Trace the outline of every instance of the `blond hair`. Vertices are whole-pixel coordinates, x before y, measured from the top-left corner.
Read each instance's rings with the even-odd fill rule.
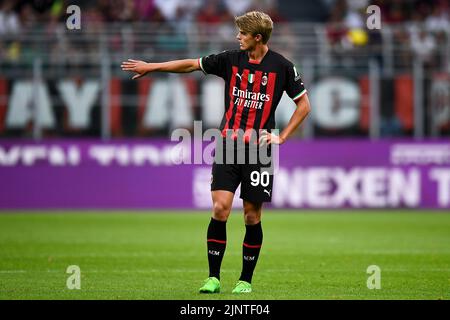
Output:
[[[255,36],[260,33],[262,37],[262,43],[265,44],[267,43],[271,35],[273,28],[273,22],[269,15],[265,13],[257,11],[252,11],[244,14],[235,18],[235,23],[238,28],[243,31],[251,34]]]

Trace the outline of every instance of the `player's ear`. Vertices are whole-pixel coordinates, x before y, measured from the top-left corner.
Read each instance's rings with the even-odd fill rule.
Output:
[[[255,40],[258,42],[262,42],[262,35],[260,34],[258,34],[255,36]]]

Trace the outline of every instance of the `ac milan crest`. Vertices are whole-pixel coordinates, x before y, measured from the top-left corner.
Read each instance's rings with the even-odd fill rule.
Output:
[[[267,83],[268,79],[268,78],[266,74],[262,77],[262,78],[261,82],[264,87]]]

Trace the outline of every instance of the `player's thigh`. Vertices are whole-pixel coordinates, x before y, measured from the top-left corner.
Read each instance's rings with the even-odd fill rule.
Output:
[[[239,166],[235,164],[219,164],[213,163],[212,170],[211,191],[223,190],[228,191],[234,194],[237,188],[241,182],[242,174]]]
[[[247,164],[242,166],[241,198],[252,203],[256,203],[271,202],[273,185],[273,173],[271,168],[258,164]]]

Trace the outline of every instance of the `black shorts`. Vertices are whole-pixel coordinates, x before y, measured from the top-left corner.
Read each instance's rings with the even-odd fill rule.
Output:
[[[268,162],[268,158],[264,158],[263,162],[258,156],[255,160],[250,161],[249,150],[245,149],[245,161],[238,161],[236,155],[238,151],[234,149],[234,161],[216,161],[213,163],[212,170],[211,191],[224,190],[234,193],[240,184],[241,188],[240,198],[247,201],[254,203],[271,202],[273,182],[273,168],[271,167],[272,161]],[[268,154],[270,157],[270,148]]]

